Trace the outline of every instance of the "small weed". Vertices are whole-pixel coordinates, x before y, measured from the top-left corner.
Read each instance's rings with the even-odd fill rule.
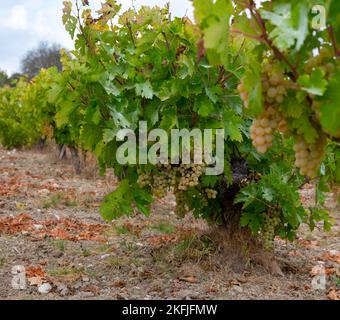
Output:
[[[129,258],[125,257],[113,257],[108,260],[108,265],[114,269],[120,269],[124,267],[130,265],[131,262]]]
[[[88,249],[84,249],[82,250],[82,254],[84,257],[88,257],[92,255],[91,251]]]
[[[107,253],[112,251],[112,245],[106,244],[102,245],[100,245],[97,249],[96,251],[102,253]]]
[[[173,226],[166,222],[161,222],[157,225],[152,225],[151,228],[167,234],[170,234],[174,232],[175,230],[175,228]]]
[[[183,261],[188,260],[196,260],[198,261],[211,255],[216,249],[213,244],[212,240],[206,236],[198,236],[194,235],[196,236],[191,236],[187,237],[180,243],[174,247],[173,246],[172,253],[176,259]]]
[[[124,242],[124,244],[125,248],[128,253],[132,253],[132,252],[136,251],[137,247],[135,243],[133,242]]]
[[[118,235],[128,234],[129,232],[129,230],[124,226],[115,226],[115,230]]]
[[[72,200],[65,194],[61,193],[57,193],[55,194],[54,194],[48,199],[44,201],[42,205],[44,209],[52,208],[56,207],[60,205],[63,205],[67,207],[76,207],[78,204],[76,200]]]
[[[54,194],[48,199],[43,202],[43,208],[46,209],[50,208],[55,207],[61,202],[62,198],[60,194]]]
[[[78,205],[76,201],[74,200],[65,200],[64,204],[66,205],[64,206],[71,207],[76,207]]]
[[[82,275],[86,272],[84,272],[84,268],[78,268],[62,267],[64,268],[59,268],[54,270],[50,270],[48,273],[52,276],[67,276],[78,275]]]
[[[0,258],[0,267],[3,267],[5,264],[5,258],[1,257]]]
[[[200,262],[209,259],[216,250],[212,240],[207,236],[201,236],[195,235],[185,237],[179,244],[166,246],[159,249],[155,249],[151,254],[154,262],[158,267],[165,271],[174,263],[182,263],[186,261],[193,261]]]
[[[66,241],[64,240],[50,240],[51,243],[54,248],[62,252],[65,252]]]

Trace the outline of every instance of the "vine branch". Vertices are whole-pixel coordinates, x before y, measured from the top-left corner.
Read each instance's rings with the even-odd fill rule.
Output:
[[[262,33],[261,38],[264,43],[268,45],[271,50],[272,50],[276,57],[286,63],[286,64],[291,70],[293,76],[292,77],[292,78],[295,82],[299,76],[296,68],[280,50],[274,45],[272,40],[269,38],[265,25],[264,21],[256,8],[256,3],[252,0],[251,0],[249,5],[248,6],[249,11],[250,9],[251,14],[257,23],[260,27],[262,31]]]
[[[328,26],[327,29],[330,39],[332,43],[332,44],[335,54],[336,57],[340,57],[340,50],[337,45],[336,39],[333,27],[332,26]]]

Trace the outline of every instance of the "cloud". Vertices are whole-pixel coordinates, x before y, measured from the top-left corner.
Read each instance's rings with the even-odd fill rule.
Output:
[[[48,8],[42,9],[36,11],[34,20],[31,25],[29,29],[31,34],[35,37],[37,41],[46,41],[58,43],[65,47],[69,49],[73,47],[73,43],[70,37],[63,27],[62,22],[62,7],[52,6]]]
[[[3,27],[7,27],[13,29],[19,29],[25,30],[27,27],[27,13],[25,7],[21,5],[16,5],[11,8],[8,18],[3,21]]]

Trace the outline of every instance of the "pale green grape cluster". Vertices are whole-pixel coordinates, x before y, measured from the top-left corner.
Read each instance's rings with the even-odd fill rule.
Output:
[[[245,108],[249,108],[249,94],[245,87],[243,80],[242,79],[239,85],[238,85],[237,89],[240,94],[240,97],[244,104]]]
[[[269,212],[265,215],[264,220],[262,227],[262,238],[264,247],[268,250],[272,249],[273,245],[273,241],[275,237],[277,228],[281,223],[280,214],[277,210],[277,212]]]
[[[150,174],[146,173],[140,173],[138,177],[138,181],[137,182],[142,188],[146,187],[151,186],[152,182],[152,176]]]
[[[294,146],[294,150],[296,155],[296,159],[295,164],[300,170],[301,174],[310,178],[315,178],[320,167],[323,158],[325,154],[325,150],[327,142],[326,136],[322,136],[313,144],[309,144],[305,141],[303,137],[299,136],[297,142]]]
[[[158,164],[155,170],[148,173],[138,171],[139,176],[137,183],[143,188],[150,188],[152,194],[158,198],[164,198],[169,191],[173,191],[176,198],[176,214],[181,217],[182,217],[189,212],[189,208],[186,203],[185,192],[190,188],[199,186],[199,180],[205,170],[206,164],[202,163],[203,164],[179,164],[175,165],[167,164]],[[208,199],[215,199],[217,195],[217,191],[210,189],[206,189],[204,193]]]
[[[196,187],[199,183],[199,179],[203,173],[204,171],[204,167],[206,167],[202,164],[183,164],[179,166],[180,179],[178,189],[184,191],[191,187]]]
[[[266,105],[271,106],[277,107],[279,105],[283,103],[284,99],[287,94],[287,87],[289,84],[289,82],[285,80],[285,76],[283,71],[279,66],[274,63],[268,62],[263,65],[262,82],[262,89],[264,100]]]
[[[160,165],[162,164],[158,165],[158,166],[160,174],[159,176],[154,176],[153,192],[155,196],[161,198],[165,196],[168,191],[170,191],[170,189],[176,185],[177,180],[176,175],[177,177],[177,169],[169,164]]]
[[[177,181],[177,176],[178,168],[172,166],[168,164],[157,164],[157,172],[143,173],[139,172],[139,175],[137,183],[143,188],[146,187],[151,187],[152,193],[155,197],[161,198],[165,197],[167,193],[170,189],[176,185]]]
[[[171,185],[170,186],[169,181],[167,178],[164,174],[160,174],[159,176],[154,176],[153,184],[152,187],[152,191],[153,195],[157,197],[157,198],[161,198],[165,197]]]
[[[217,191],[212,189],[207,188],[206,190],[205,188],[205,192],[206,194],[208,199],[216,199],[217,195]]]
[[[252,125],[250,128],[250,135],[254,145],[258,152],[263,154],[267,152],[267,151],[272,145],[274,138],[274,132],[278,125],[278,121],[275,118],[275,110],[272,108],[268,108],[262,115],[262,116],[254,120]]]
[[[181,191],[186,191],[191,187],[195,187],[199,185],[199,179],[202,175],[205,168],[205,164],[182,164],[178,165],[164,164],[160,164],[156,166],[157,170],[149,173],[145,173],[139,172],[138,184],[143,188],[146,187],[150,187],[153,195],[159,198],[165,197],[168,191],[172,189],[177,189]]]
[[[250,135],[254,145],[258,152],[264,154],[272,145],[274,138],[274,134],[276,130],[285,133],[287,130],[287,124],[279,109],[280,106],[283,102],[287,94],[287,90],[290,84],[285,78],[283,70],[277,65],[268,61],[263,67],[262,82],[262,92],[264,99],[264,111],[262,115],[253,121],[253,123],[250,129]],[[249,96],[245,89],[244,83],[242,81],[238,87],[242,101],[243,100],[245,107],[248,107],[249,103]]]

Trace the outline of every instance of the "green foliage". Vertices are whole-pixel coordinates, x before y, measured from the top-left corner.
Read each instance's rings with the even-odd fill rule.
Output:
[[[7,86],[0,88],[0,142],[4,147],[9,148],[20,147],[26,145],[31,145],[36,142],[40,136],[38,132],[42,129],[36,124],[38,115],[37,114],[34,106],[30,102],[30,97],[31,93],[29,84],[23,78],[17,82],[16,86],[12,88]]]
[[[155,128],[162,128],[168,131],[173,128],[185,129],[200,128],[226,128],[226,150],[237,150],[238,146],[246,137],[240,101],[233,92],[237,78],[236,72],[230,71],[223,67],[210,65],[206,57],[197,62],[199,51],[196,45],[202,35],[200,29],[187,19],[170,19],[168,8],[151,8],[143,7],[139,12],[129,11],[118,16],[119,25],[109,28],[106,24],[107,16],[105,11],[95,19],[88,8],[83,10],[82,33],[77,35],[75,57],[61,75],[60,84],[51,88],[54,96],[53,103],[57,105],[57,126],[67,124],[73,128],[80,127],[79,143],[82,147],[95,153],[102,167],[114,167],[117,173],[124,170],[116,161],[115,152],[122,143],[116,140],[116,134],[119,129],[126,128],[136,131],[139,120],[148,120],[148,130]],[[143,213],[148,214],[152,199],[149,188],[140,188],[136,182],[139,172],[151,170],[146,166],[137,165],[129,168],[126,179],[122,181],[116,191],[106,197],[101,208],[101,214],[107,221],[124,214],[132,214],[132,203]],[[200,186],[187,190],[185,196],[188,207],[192,208],[196,215],[211,219],[220,212],[219,203],[207,202],[204,190]],[[218,22],[224,9],[232,10],[223,0],[211,5],[214,13],[209,18],[208,34],[214,32],[214,18]],[[222,54],[227,46],[210,51],[209,56],[228,65]],[[71,97],[68,87],[61,83],[73,83],[77,97]],[[229,30],[225,30],[220,39],[227,36]],[[228,27],[228,20],[223,18],[224,25]],[[216,178],[215,185],[224,178]],[[65,11],[70,6],[66,4]],[[119,15],[117,10],[114,15]]]
[[[146,215],[150,213],[149,205],[150,205],[152,201],[152,197],[144,190],[140,188],[137,184],[130,185],[129,180],[122,180],[119,185],[115,191],[105,197],[104,201],[100,209],[101,214],[105,220],[110,221],[119,217],[123,215],[131,214],[133,211],[132,204],[135,204],[138,209]]]
[[[1,70],[0,71],[0,87],[2,87],[7,84],[8,84],[9,80],[9,78],[6,72]]]
[[[269,173],[261,178],[258,182],[254,182],[242,189],[236,200],[237,203],[242,203],[244,212],[241,221],[241,226],[247,226],[248,224],[252,231],[256,234],[261,228],[263,220],[263,216],[269,214],[270,209],[275,210],[280,209],[282,213],[281,215],[282,223],[276,231],[281,237],[293,239],[294,232],[303,221],[306,216],[305,211],[301,203],[299,193],[297,192],[298,184],[292,177],[291,168],[275,164],[270,166]]]

